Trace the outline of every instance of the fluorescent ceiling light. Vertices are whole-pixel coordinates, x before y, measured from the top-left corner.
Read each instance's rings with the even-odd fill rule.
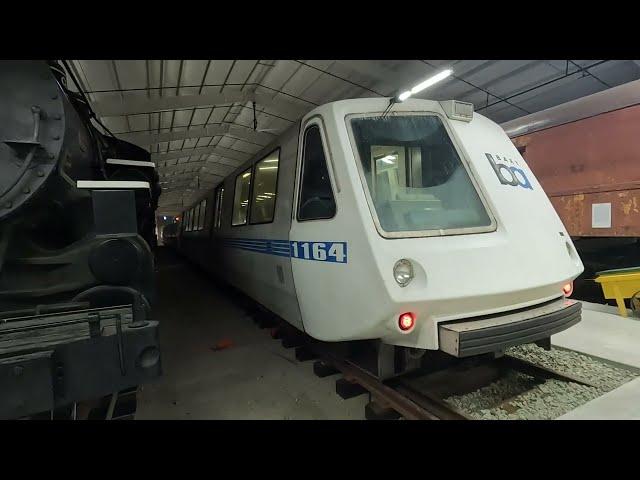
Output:
[[[410,90],[404,92],[398,95],[398,101],[403,101],[411,96],[416,94],[429,87],[445,79],[450,76],[454,71],[450,69],[447,69],[427,79],[415,86]]]

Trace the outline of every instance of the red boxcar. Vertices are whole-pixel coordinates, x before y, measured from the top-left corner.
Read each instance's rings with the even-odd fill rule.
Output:
[[[542,185],[570,234],[574,237],[640,237],[640,103],[640,81],[635,81],[503,124],[505,128]]]

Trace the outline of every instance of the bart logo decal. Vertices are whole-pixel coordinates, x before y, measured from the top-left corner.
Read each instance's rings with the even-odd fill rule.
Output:
[[[496,161],[489,152],[485,154],[498,178],[501,184],[505,185],[518,186],[528,189],[533,189],[524,171],[520,168],[519,168],[517,163],[504,157],[502,159],[497,155],[495,155]],[[511,163],[508,166],[507,162]]]

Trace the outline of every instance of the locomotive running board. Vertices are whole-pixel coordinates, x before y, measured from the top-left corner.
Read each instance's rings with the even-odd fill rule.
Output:
[[[494,352],[500,352],[509,347],[526,343],[532,343],[549,337],[554,334],[564,330],[579,322],[581,318],[581,303],[572,300],[561,298],[533,308],[527,308],[508,313],[478,317],[461,321],[439,324],[439,349],[455,357],[465,357]]]
[[[149,182],[143,181],[121,181],[99,180],[78,180],[75,186],[79,189],[146,189],[150,189],[150,185]]]

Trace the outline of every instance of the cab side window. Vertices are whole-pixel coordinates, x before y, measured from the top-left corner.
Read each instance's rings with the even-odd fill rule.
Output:
[[[200,230],[203,230],[205,225],[206,216],[207,208],[207,200],[203,199],[201,203],[200,216]]]
[[[235,183],[235,188],[233,205],[232,226],[246,225],[249,206],[249,196],[251,185],[251,176],[252,168],[250,167],[239,175],[237,177]]]
[[[200,218],[201,204],[199,204],[194,208],[193,213],[194,211],[193,216],[194,217],[193,224],[193,230],[195,231],[199,231],[200,229]]]
[[[299,221],[333,218],[336,212],[336,206],[327,167],[326,159],[319,126],[313,124],[305,130],[303,145],[302,172],[297,217]]]

